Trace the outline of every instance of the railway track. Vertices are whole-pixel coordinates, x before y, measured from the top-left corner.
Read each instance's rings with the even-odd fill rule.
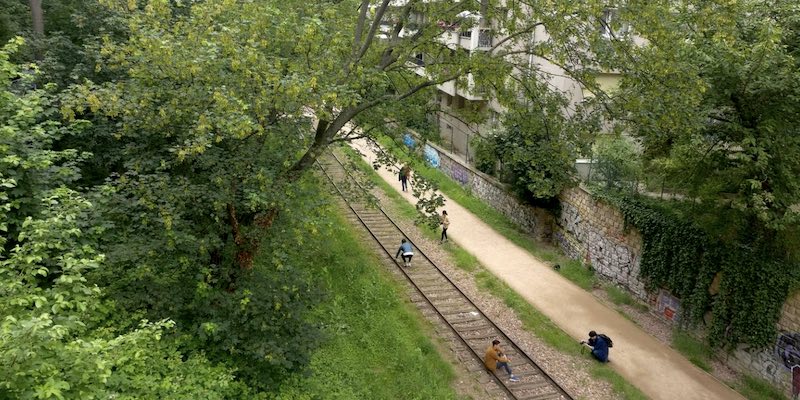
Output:
[[[369,206],[360,202],[351,202],[344,194],[342,188],[346,186],[353,187],[358,183],[335,154],[329,153],[317,160],[320,168],[357,219],[408,280],[410,284],[471,354],[475,362],[482,366],[484,352],[494,338],[500,340],[505,353],[512,359],[510,365],[515,375],[520,378],[519,382],[510,382],[505,372],[498,371],[495,377],[499,387],[512,399],[525,400],[542,400],[573,399],[570,395],[561,387],[524,352],[449,279],[424,253],[422,249],[415,245],[415,255],[410,268],[406,268],[393,257],[401,238],[408,238],[389,216],[378,207]]]

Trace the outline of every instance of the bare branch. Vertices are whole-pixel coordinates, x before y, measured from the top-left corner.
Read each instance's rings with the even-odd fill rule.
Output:
[[[498,48],[505,43],[523,34],[532,33],[537,26],[544,26],[544,22],[537,22],[531,26],[527,29],[519,31],[507,36],[498,42],[498,43],[491,47],[490,52],[494,52]]]
[[[370,27],[370,29],[367,35],[361,48],[353,60],[352,65],[356,65],[368,50],[374,38],[382,20],[387,8],[391,1],[392,0],[383,0],[383,1],[378,9]]]
[[[348,142],[364,138],[366,138],[371,137],[365,134],[364,135],[350,136],[349,135],[345,137],[331,139],[328,143],[331,144],[342,142]]]
[[[357,53],[359,44],[361,43],[364,26],[366,22],[366,17],[368,9],[369,4],[369,0],[362,0],[359,10],[359,16],[355,27],[354,40],[353,44],[352,53],[354,58]]]

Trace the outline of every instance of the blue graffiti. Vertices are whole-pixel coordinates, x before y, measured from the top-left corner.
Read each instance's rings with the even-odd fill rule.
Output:
[[[424,151],[424,156],[429,165],[433,167],[438,169],[440,166],[440,159],[438,151],[431,146],[426,144]]]
[[[405,133],[403,137],[403,141],[404,145],[408,147],[413,149],[415,147],[416,143],[415,139],[413,137],[410,133]]]

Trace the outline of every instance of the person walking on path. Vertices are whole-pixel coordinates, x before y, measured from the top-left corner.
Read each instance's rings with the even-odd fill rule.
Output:
[[[513,374],[508,364],[512,360],[503,354],[502,350],[499,345],[501,341],[494,339],[490,347],[488,347],[485,353],[484,361],[485,367],[493,373],[495,373],[498,368],[504,369],[508,374],[511,382],[518,382],[520,379]]]
[[[447,234],[447,230],[449,226],[450,222],[449,223],[448,215],[446,210],[442,210],[442,214],[440,217],[440,223],[442,227],[441,238],[441,243],[445,243],[448,239]]]
[[[396,259],[402,255],[404,262],[405,267],[411,267],[411,260],[413,256],[413,250],[412,246],[406,239],[402,239],[401,244],[398,250],[396,255]]]
[[[402,191],[407,191],[407,184],[410,178],[411,170],[411,168],[406,164],[400,169],[399,174],[399,179],[401,182]]]
[[[611,343],[610,339],[606,335],[602,334],[599,335],[593,330],[589,332],[589,337],[588,341],[582,341],[581,344],[585,344],[592,347],[592,355],[599,361],[604,363],[608,362],[609,350]]]

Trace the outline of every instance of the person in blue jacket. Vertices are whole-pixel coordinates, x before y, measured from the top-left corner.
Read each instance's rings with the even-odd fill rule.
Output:
[[[406,239],[402,239],[400,247],[397,252],[396,259],[402,255],[404,262],[405,267],[411,267],[411,260],[413,256],[413,250],[412,246]]]
[[[593,330],[589,332],[589,337],[588,341],[582,341],[581,344],[586,344],[592,348],[592,354],[595,358],[601,362],[608,362],[609,348],[609,344],[607,340],[601,335],[599,335]]]

